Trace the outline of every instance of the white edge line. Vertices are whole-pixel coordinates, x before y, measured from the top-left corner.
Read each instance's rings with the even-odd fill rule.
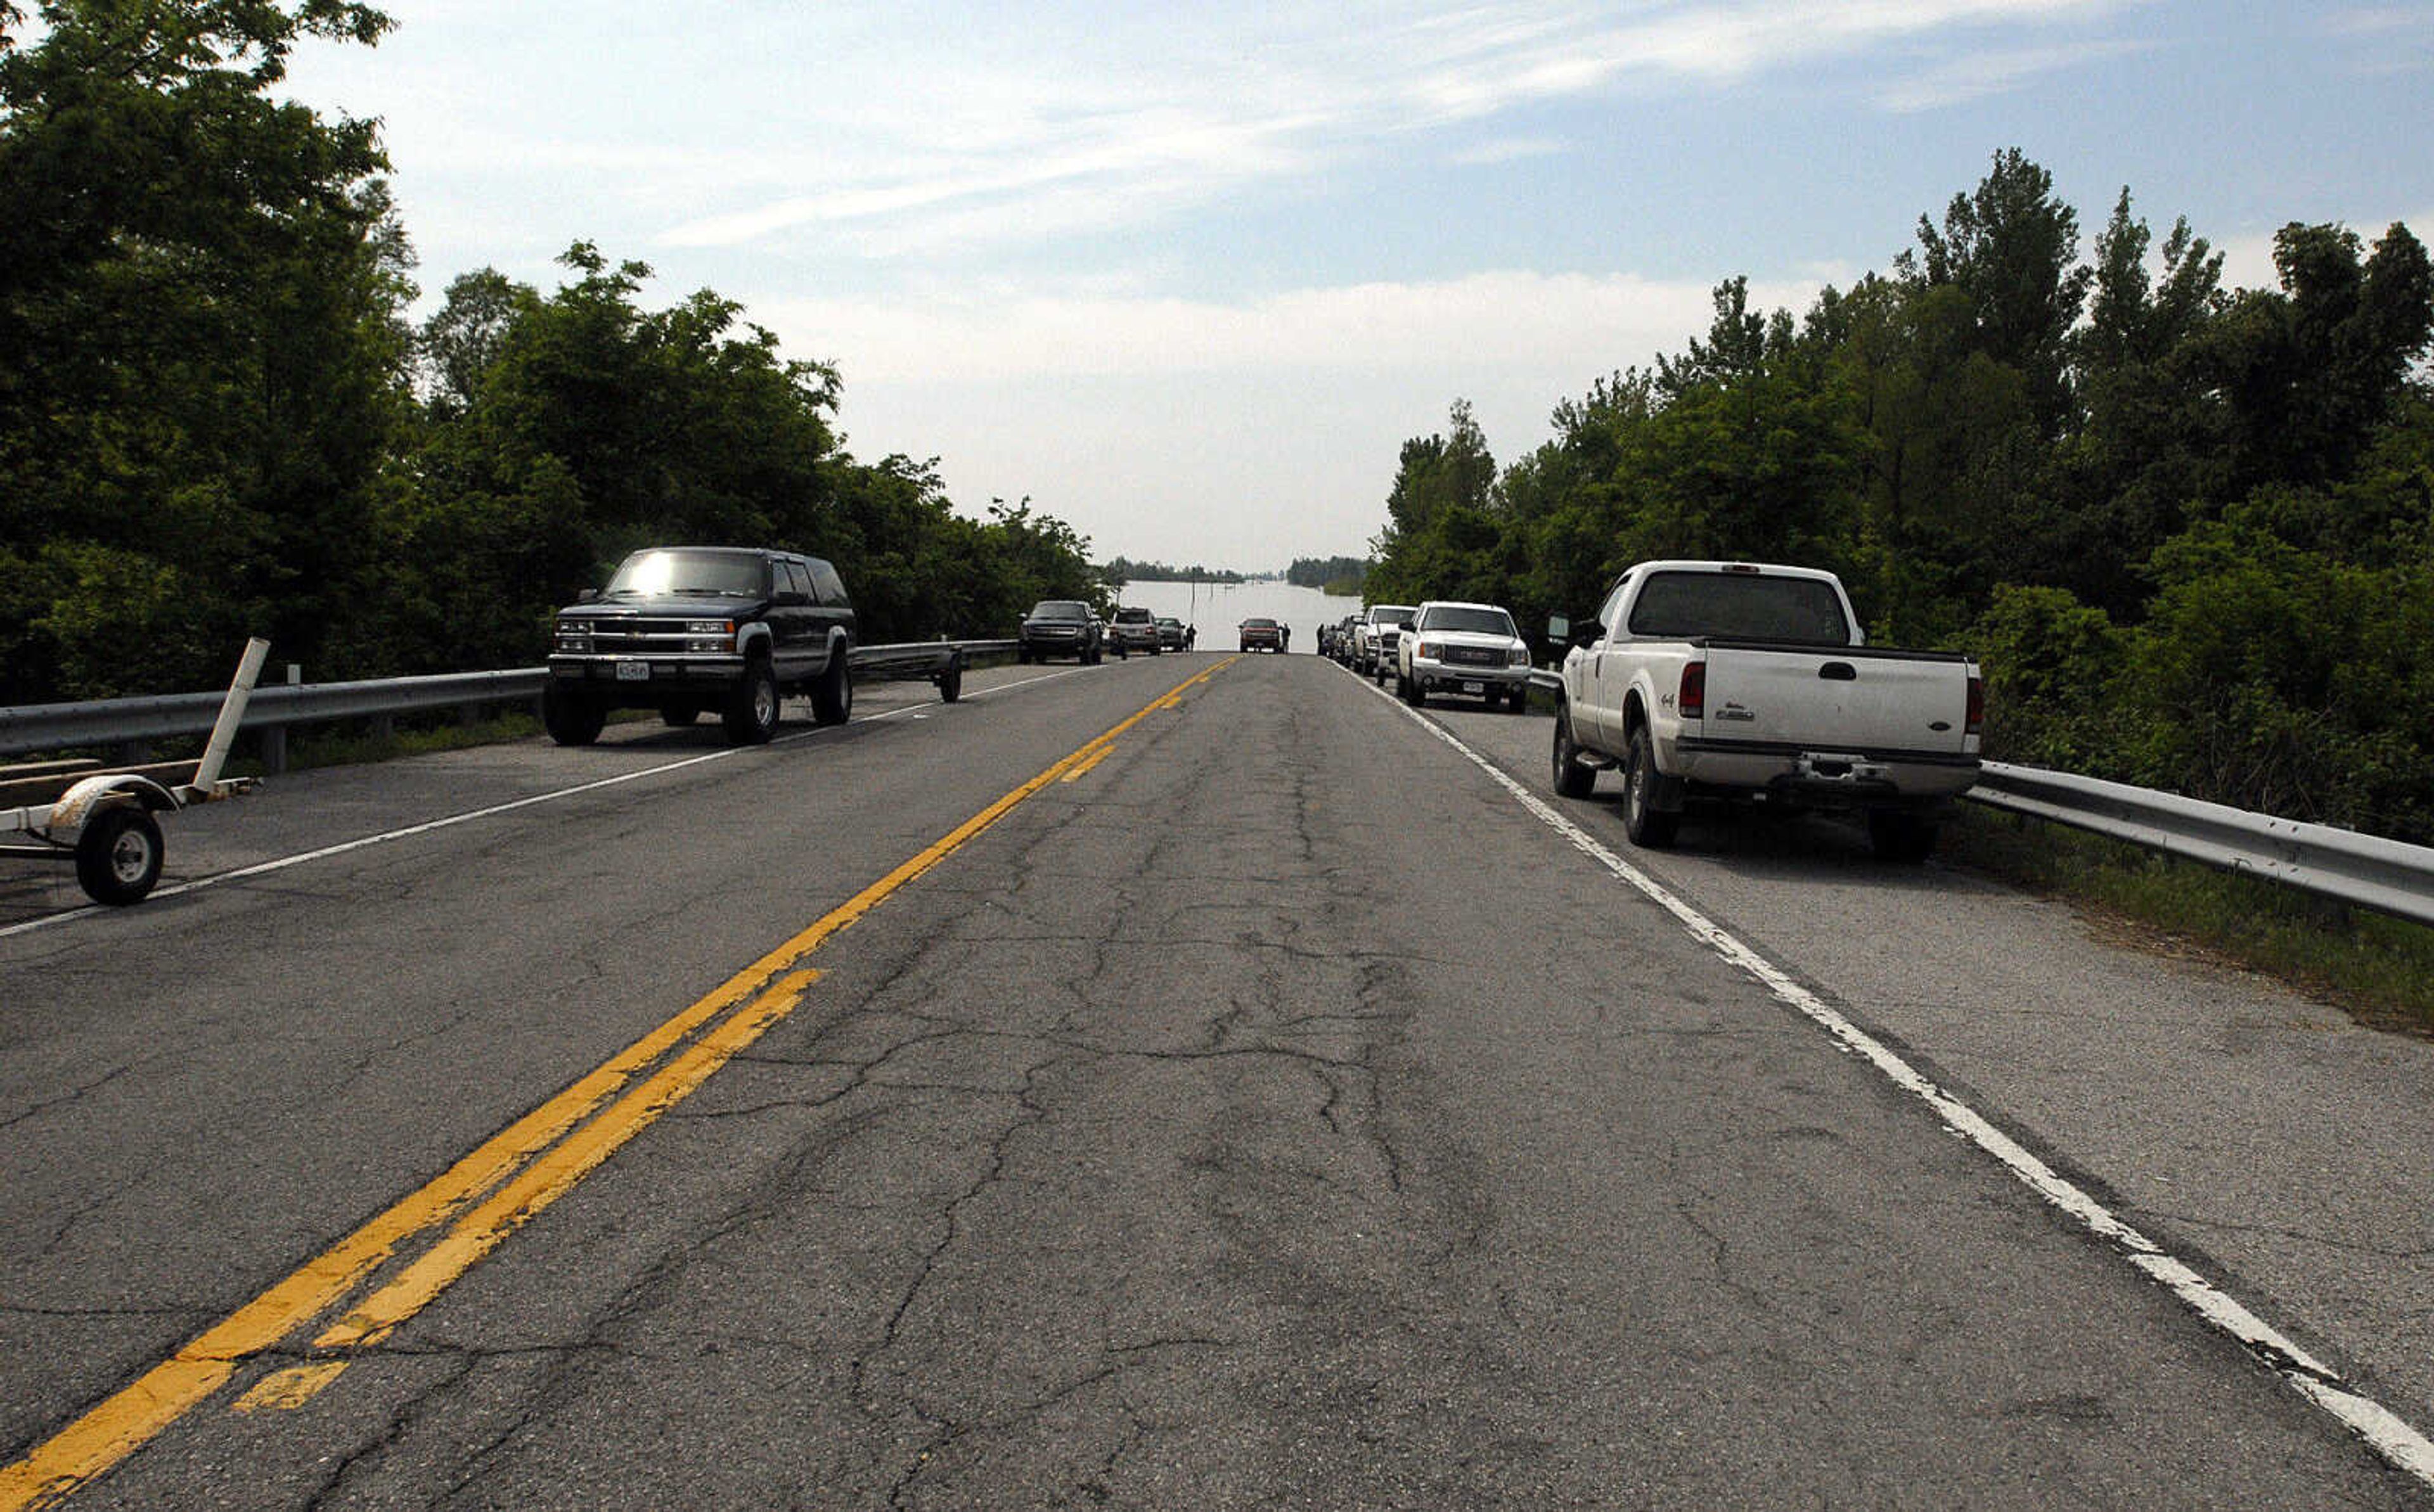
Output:
[[[233,881],[245,880],[389,842],[753,752],[766,747],[736,746],[511,801],[160,888],[146,899],[174,897]],[[123,909],[91,904],[0,927],[1,940],[82,919],[120,913]],[[1071,675],[1073,669],[965,693],[959,701],[967,702]],[[877,722],[944,705],[943,700],[932,699],[866,717],[853,722]],[[769,745],[792,744],[825,734],[830,727],[819,727],[776,738]]]
[[[2395,1467],[2434,1489],[2434,1445],[2421,1430],[2345,1384],[2339,1375],[2183,1261],[2117,1216],[2098,1199],[2065,1179],[1983,1116],[1949,1094],[1770,961],[1637,868],[1450,731],[1378,688],[1372,691],[1457,751],[1573,846],[1675,916],[1690,933],[1832,1036],[1841,1047],[1868,1061],[1894,1084],[1926,1103],[1947,1129],[1979,1147],[2041,1197],[2120,1252],[2131,1265],[2172,1293],[2207,1323],[2239,1342],[2293,1389],[2355,1433]]]

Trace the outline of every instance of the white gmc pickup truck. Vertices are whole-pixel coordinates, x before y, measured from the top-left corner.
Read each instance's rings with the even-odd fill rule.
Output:
[[[1839,808],[1863,811],[1877,855],[1891,860],[1921,861],[1933,850],[1943,811],[1978,778],[1984,693],[1979,667],[1963,653],[1868,649],[1843,587],[1831,572],[1788,566],[1660,560],[1636,565],[1618,578],[1590,624],[1550,620],[1550,638],[1568,645],[1553,733],[1552,785],[1565,797],[1589,796],[1601,768],[1623,771],[1625,831],[1637,846],[1669,846],[1690,798],[1724,798],[1788,808]]]

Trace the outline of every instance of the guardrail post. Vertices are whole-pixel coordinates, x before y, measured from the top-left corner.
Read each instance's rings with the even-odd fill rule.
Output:
[[[284,774],[290,766],[286,729],[283,724],[262,729],[260,737],[260,755],[266,773],[272,775]],[[284,665],[284,681],[287,686],[294,687],[302,684],[300,664],[289,663]]]

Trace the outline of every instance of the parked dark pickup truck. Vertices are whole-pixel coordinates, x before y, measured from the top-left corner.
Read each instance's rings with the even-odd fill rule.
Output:
[[[778,728],[784,693],[808,691],[818,724],[841,724],[849,717],[852,693],[848,659],[856,633],[856,616],[838,573],[824,559],[757,548],[655,547],[628,555],[604,589],[558,612],[543,704],[544,722],[560,745],[587,745],[598,738],[610,708],[655,708],[669,725],[689,725],[706,711],[717,711],[730,743],[765,743]]]

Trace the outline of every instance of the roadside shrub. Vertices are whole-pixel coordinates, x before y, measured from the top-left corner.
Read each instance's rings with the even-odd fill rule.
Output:
[[[1987,681],[1988,709],[1984,746],[1987,758],[2119,778],[2126,773],[2119,690],[2128,639],[2102,609],[2084,604],[2065,588],[2006,586],[1997,588],[1991,605],[1962,638],[1980,659]]]

